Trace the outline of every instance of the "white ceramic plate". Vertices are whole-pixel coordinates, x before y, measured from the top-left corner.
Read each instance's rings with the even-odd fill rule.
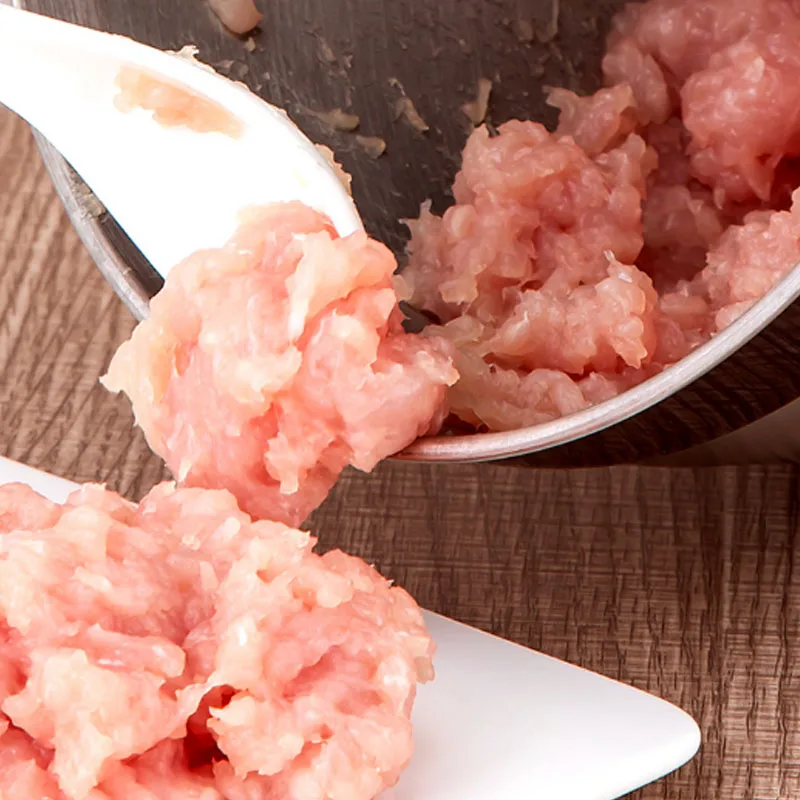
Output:
[[[437,643],[436,681],[420,689],[414,713],[416,754],[397,787],[383,796],[387,800],[612,800],[673,771],[696,755],[701,736],[695,722],[683,711],[655,697],[606,678],[433,614],[427,614],[429,629]],[[53,500],[61,502],[76,485],[0,457],[0,484],[22,481]]]

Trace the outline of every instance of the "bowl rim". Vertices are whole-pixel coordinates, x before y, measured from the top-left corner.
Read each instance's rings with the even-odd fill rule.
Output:
[[[515,430],[461,435],[437,435],[418,439],[393,457],[404,461],[473,463],[511,458],[548,450],[598,433],[639,414],[677,393],[719,365],[762,331],[800,296],[800,263],[763,297],[729,326],[679,361],[638,385],[614,397],[560,418]],[[101,222],[105,212],[87,186],[43,136],[34,130],[35,139],[52,182],[78,235],[105,278],[138,320],[147,316],[149,299],[137,273],[110,240]],[[0,0],[20,8],[24,7],[24,0]]]

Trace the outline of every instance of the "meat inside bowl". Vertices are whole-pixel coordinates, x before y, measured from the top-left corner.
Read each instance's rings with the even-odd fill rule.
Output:
[[[201,57],[212,63],[234,62],[230,69],[258,89],[263,76],[252,74],[266,64],[281,73],[267,47],[270,37],[290,38],[297,49],[292,89],[300,100],[294,100],[271,81],[259,87],[263,96],[285,106],[311,137],[332,147],[354,178],[354,191],[370,231],[402,253],[404,245],[397,219],[417,216],[420,203],[432,195],[436,213],[446,207],[442,195],[452,183],[469,124],[460,106],[474,98],[477,80],[450,79],[460,69],[462,76],[488,74],[494,81],[488,116],[492,127],[510,117],[541,120],[554,127],[554,112],[542,102],[541,85],[564,85],[586,94],[596,87],[600,57],[613,8],[606,6],[599,18],[594,3],[562,2],[557,20],[550,3],[532,4],[527,20],[513,7],[487,10],[480,3],[463,19],[443,8],[426,28],[423,3],[404,6],[420,26],[405,26],[393,16],[388,22],[401,41],[385,41],[386,79],[375,86],[364,74],[366,56],[351,42],[352,66],[347,70],[348,48],[337,32],[343,29],[335,19],[324,19],[316,33],[307,33],[296,18],[284,23],[268,7],[254,53],[195,14],[192,21],[179,2],[175,12],[200,46]],[[445,460],[477,460],[544,451],[533,460],[560,464],[614,462],[680,450],[742,426],[795,398],[798,380],[787,365],[792,356],[794,276],[790,276],[732,326],[673,366],[620,396],[556,420],[510,432],[440,437],[417,441],[403,457]],[[388,145],[386,156],[376,161],[361,153],[350,133],[325,131],[317,117],[307,112],[342,106],[360,113],[362,134],[382,134]],[[122,240],[105,219],[79,221],[120,262],[136,262],[116,244]],[[186,43],[187,35],[171,23],[160,31],[135,30],[136,20],[124,32],[172,49]],[[424,134],[394,117],[394,96],[408,96],[431,130]],[[337,15],[364,21],[364,36],[371,31],[369,2],[335,3]],[[419,33],[445,22],[455,24],[463,44],[455,41],[456,54],[447,36]],[[422,74],[435,58],[450,58],[440,82]],[[113,2],[105,13],[109,28],[120,30],[122,16],[115,17]],[[74,187],[62,189],[62,194],[75,196]],[[42,2],[42,11],[59,13]],[[756,335],[769,324],[768,336]]]

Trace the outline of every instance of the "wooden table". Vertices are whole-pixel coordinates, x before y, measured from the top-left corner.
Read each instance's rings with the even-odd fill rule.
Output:
[[[427,466],[388,462],[371,475],[348,473],[311,521],[325,548],[339,546],[376,563],[383,572],[405,585],[425,606],[650,691],[682,706],[698,719],[705,739],[700,756],[677,774],[634,795],[641,800],[787,800],[800,797],[800,564],[798,471],[792,467],[692,470],[622,468],[572,472],[530,471],[501,466]],[[97,382],[115,348],[132,331],[132,319],[101,278],[75,236],[48,181],[26,127],[6,112],[0,116],[0,453],[78,481],[102,481],[135,500],[166,473],[134,427],[127,401],[106,394]]]

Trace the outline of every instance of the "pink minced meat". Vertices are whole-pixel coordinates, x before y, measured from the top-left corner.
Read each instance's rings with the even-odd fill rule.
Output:
[[[561,88],[549,91],[549,103],[561,110],[558,128],[553,134],[534,122],[509,121],[493,136],[483,127],[471,134],[454,187],[455,204],[439,218],[426,205],[410,226],[409,264],[403,273],[404,299],[439,320],[427,333],[455,342],[460,380],[448,393],[453,414],[475,428],[501,430],[544,422],[615,396],[677,361],[744,313],[800,260],[800,98],[800,5],[784,0],[655,0],[630,6],[616,18],[603,66],[609,86],[586,98]]]
[[[209,4],[222,23],[233,33],[241,35],[249,33],[261,22],[263,15],[258,10],[253,0],[209,0]]]
[[[298,202],[257,210],[223,249],[195,254],[174,268],[150,307],[150,315],[116,353],[104,382],[113,391],[126,391],[151,448],[165,459],[179,481],[188,486],[230,489],[248,514],[298,525],[323,500],[346,464],[367,471],[420,436],[437,431],[444,419],[446,387],[456,381],[449,342],[405,333],[393,281],[396,263],[389,250],[360,232],[340,239],[325,217]]]
[[[775,169],[783,158],[800,156],[800,57],[796,44],[800,35],[800,10],[793,0],[655,0],[643,5],[633,5],[617,18],[603,66],[607,76],[615,83],[629,82],[646,117],[661,123],[674,114],[680,115],[690,135],[688,151],[694,176],[719,191],[720,199],[749,202],[755,194],[761,201],[769,201]]]
[[[252,522],[227,491],[175,488],[165,482],[151,491],[137,507],[99,486],[85,485],[60,507],[21,485],[0,487],[0,796],[5,800],[337,800],[368,800],[396,781],[412,752],[411,710],[417,682],[431,678],[433,645],[414,600],[363,562],[338,551],[316,555],[310,535],[275,522]]]

